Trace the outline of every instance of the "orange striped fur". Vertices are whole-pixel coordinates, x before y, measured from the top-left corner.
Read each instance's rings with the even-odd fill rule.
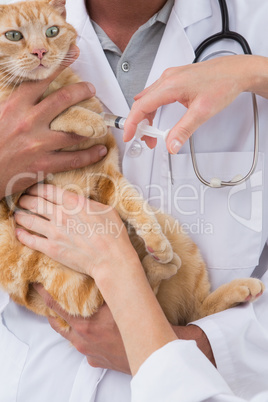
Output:
[[[250,293],[253,297],[264,289],[259,281],[251,279],[234,281],[210,294],[210,287],[206,268],[198,249],[189,237],[176,225],[171,217],[161,213],[154,213],[120,173],[118,166],[118,152],[115,141],[99,115],[102,109],[100,102],[95,97],[70,108],[55,119],[51,124],[51,129],[75,133],[88,137],[86,141],[67,150],[87,148],[95,144],[104,144],[108,149],[108,154],[103,160],[92,166],[74,171],[54,175],[50,183],[74,191],[74,185],[85,196],[115,207],[124,221],[129,224],[129,234],[142,262],[149,281],[168,319],[174,324],[183,324],[206,315],[225,309],[245,300]],[[28,1],[7,5],[0,5],[0,100],[6,100],[15,87],[24,81],[45,79],[63,62],[71,43],[75,43],[76,35],[74,28],[65,21],[65,0],[44,0],[42,1]],[[18,200],[20,194],[15,194],[0,203],[0,283],[2,288],[9,293],[13,300],[42,315],[55,315],[44,303],[31,285],[35,282],[42,283],[47,290],[60,305],[71,314],[89,316],[95,312],[103,302],[103,298],[90,277],[77,273],[39,253],[29,249],[18,242],[14,233],[15,225],[12,213],[13,204]],[[50,86],[44,97],[61,87],[80,80],[70,69],[65,69]],[[43,60],[47,68],[38,68],[39,60],[32,53],[35,48],[47,50]],[[24,39],[17,42],[7,40],[5,33],[11,30],[20,31]],[[56,25],[60,30],[59,35],[52,40],[45,36],[46,29]],[[148,247],[153,249],[158,261],[148,252]],[[58,317],[62,327],[68,329],[68,325]],[[159,229],[157,233],[151,230],[156,224]]]

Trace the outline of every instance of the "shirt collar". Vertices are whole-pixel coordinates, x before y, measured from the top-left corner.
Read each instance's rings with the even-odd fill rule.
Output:
[[[212,14],[211,0],[168,0],[161,10],[152,17],[149,21],[153,19],[158,20],[166,24],[173,6],[174,4],[174,9],[184,28],[185,28],[203,19],[210,17]],[[75,5],[73,0],[66,0],[67,8],[67,19],[74,25],[80,35],[83,30],[84,26],[87,20],[89,20],[85,4],[85,0],[76,0]]]
[[[149,21],[151,21],[151,24],[155,23],[157,21],[164,23],[162,24],[167,24],[168,20],[172,10],[174,3],[175,0],[168,0],[162,8],[162,9],[157,12]]]
[[[139,32],[143,31],[148,28],[152,27],[156,22],[160,22],[166,25],[168,21],[170,15],[174,4],[174,0],[168,0],[162,8],[144,24],[138,29]],[[97,35],[104,50],[108,50],[114,52],[115,52],[119,55],[123,54],[122,53],[118,48],[111,40],[98,24],[91,20],[91,22]]]
[[[174,9],[177,16],[181,22],[182,26],[185,28],[197,22],[207,18],[212,15],[212,11],[211,0],[176,0],[174,5]]]

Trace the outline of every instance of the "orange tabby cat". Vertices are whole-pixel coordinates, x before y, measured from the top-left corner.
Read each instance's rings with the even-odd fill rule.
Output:
[[[168,319],[174,324],[183,324],[209,314],[222,310],[260,295],[264,289],[262,283],[254,279],[235,280],[211,293],[205,265],[195,244],[175,225],[171,217],[159,213],[155,214],[121,174],[118,167],[118,153],[115,141],[99,114],[103,110],[100,103],[95,97],[68,109],[51,122],[51,130],[73,132],[88,138],[85,142],[64,150],[70,150],[87,148],[95,144],[104,144],[108,150],[107,156],[101,161],[92,166],[74,171],[54,175],[50,183],[74,191],[74,186],[87,197],[115,207],[124,221],[130,224],[130,236],[142,262],[150,283]],[[16,86],[26,80],[41,80],[50,76],[64,59],[71,44],[75,42],[76,34],[74,28],[65,22],[65,0],[40,0],[23,2],[7,5],[0,5],[0,81],[2,85],[0,93],[0,100],[5,100]],[[34,282],[42,283],[55,300],[69,313],[75,315],[89,316],[95,312],[104,301],[92,278],[79,274],[39,253],[31,250],[19,243],[15,237],[13,211],[20,194],[16,194],[0,203],[0,283],[3,289],[9,293],[13,300],[39,314],[48,315],[55,315],[44,303],[32,286]],[[44,97],[61,87],[80,80],[70,69],[65,69],[49,87]],[[63,327],[68,328],[65,322],[61,321]],[[178,230],[167,230],[174,227]],[[165,227],[165,235],[161,229]]]

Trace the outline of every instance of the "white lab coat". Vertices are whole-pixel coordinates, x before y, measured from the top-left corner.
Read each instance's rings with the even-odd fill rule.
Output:
[[[168,156],[164,143],[159,143],[153,152],[142,143],[142,153],[136,157],[130,155],[131,143],[124,145],[121,140],[122,131],[113,130],[121,152],[123,172],[151,203],[178,217],[200,248],[207,264],[213,289],[234,278],[249,276],[257,264],[262,249],[268,237],[267,200],[267,186],[265,182],[267,171],[267,129],[268,125],[267,100],[258,99],[260,118],[260,149],[258,165],[255,172],[247,184],[231,189],[214,189],[204,188],[194,175],[187,144],[178,155],[172,156],[174,187],[170,183]],[[0,306],[3,310],[0,337],[0,400],[5,402],[60,401],[126,402],[131,400],[130,387],[130,376],[115,372],[91,368],[85,359],[62,338],[51,329],[45,318],[39,317],[10,301],[6,294],[0,294]],[[198,322],[206,333],[212,345],[219,372],[232,391],[247,399],[258,393],[267,389],[268,367],[268,330],[267,293],[253,305],[246,305],[203,319]],[[249,94],[243,94],[226,110],[203,126],[194,137],[200,169],[205,177],[219,176],[228,180],[239,173],[245,174],[251,163],[253,144],[253,120],[251,110],[251,98]],[[191,63],[194,57],[194,50],[203,39],[220,29],[220,15],[216,0],[176,0],[148,80],[147,85],[155,81],[167,67]],[[106,108],[116,115],[127,116],[129,109],[87,16],[83,0],[67,1],[68,20],[75,26],[79,34],[78,43],[81,55],[75,66],[81,77],[95,85],[98,96]],[[229,0],[230,28],[239,32],[247,38],[254,54],[268,55],[267,38],[268,3],[261,0]],[[160,108],[153,123],[161,129],[172,127],[184,112],[184,107],[176,103]],[[143,383],[139,374],[133,382],[133,401],[141,402],[145,384],[159,375],[158,367],[151,358],[143,368]],[[208,51],[223,50],[240,51],[238,44],[224,41]],[[154,402],[167,400],[161,391],[168,392],[160,381],[152,382],[159,391],[154,394]],[[215,378],[215,390],[210,394],[211,398],[224,391],[223,380],[218,383]],[[195,348],[189,348],[189,353],[180,364],[197,359]],[[192,379],[184,370],[180,375],[189,389],[193,388]],[[199,383],[196,388],[200,385],[200,399],[188,399],[192,401],[206,400],[208,393]],[[161,356],[165,355],[168,363],[171,355],[163,349]],[[173,383],[171,392],[176,395],[178,385]],[[204,365],[204,373],[210,376],[210,370]],[[171,346],[176,350],[176,342]]]

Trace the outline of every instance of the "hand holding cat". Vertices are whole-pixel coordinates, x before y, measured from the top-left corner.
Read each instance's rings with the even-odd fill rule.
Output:
[[[0,199],[13,193],[21,191],[45,177],[50,173],[69,170],[82,167],[98,161],[106,152],[104,146],[97,146],[91,149],[73,152],[56,152],[61,149],[76,144],[85,138],[61,132],[50,131],[49,125],[55,117],[70,106],[93,96],[95,91],[91,84],[81,83],[70,85],[55,92],[39,102],[40,98],[54,79],[72,62],[78,57],[78,48],[72,47],[69,52],[70,56],[64,66],[60,66],[54,74],[47,79],[37,82],[24,82],[9,96],[8,100],[0,103],[0,122],[1,130],[0,147],[1,151],[0,164],[2,174],[0,185]]]
[[[45,289],[39,284],[35,284],[34,288],[40,295],[48,306],[53,310],[69,324],[70,328],[68,332],[64,331],[60,328],[57,320],[53,317],[49,317],[48,320],[52,328],[71,343],[79,352],[86,356],[89,364],[93,367],[100,367],[130,374],[130,369],[122,339],[109,307],[105,304],[91,317],[87,318],[79,316],[75,317],[68,314],[56,303]]]
[[[50,185],[44,185],[38,184],[27,190],[27,195],[23,195],[18,202],[21,207],[28,210],[31,214],[21,211],[16,212],[15,217],[17,223],[30,230],[43,236],[32,235],[21,229],[17,229],[17,236],[22,243],[47,255],[51,258],[77,271],[91,276],[97,282],[103,270],[107,276],[112,270],[114,275],[121,274],[121,268],[127,260],[129,266],[140,264],[137,254],[130,242],[126,228],[118,214],[112,207],[87,199],[82,196],[73,193]]]
[[[105,304],[91,317],[87,318],[79,316],[74,317],[65,312],[52,298],[42,285],[36,283],[34,287],[49,308],[53,310],[69,324],[70,328],[68,332],[62,330],[59,325],[57,319],[50,317],[48,319],[51,326],[54,330],[70,342],[81,353],[86,356],[89,364],[93,367],[98,367],[118,371],[129,374],[131,373],[125,349],[121,335],[109,307]],[[198,327],[194,325],[190,325],[185,327],[177,326],[172,326],[179,339],[191,340],[194,339],[198,346],[211,362],[216,365],[210,345],[204,332]],[[129,331],[135,333],[131,318],[129,324]],[[128,311],[130,307],[126,306]]]
[[[91,275],[95,280],[112,312],[105,305],[93,316],[87,319],[83,317],[71,317],[59,307],[41,285],[36,285],[36,289],[49,307],[56,311],[72,327],[68,333],[62,333],[54,318],[48,319],[53,328],[72,343],[79,351],[87,356],[90,365],[113,369],[125,372],[129,371],[128,360],[133,375],[143,361],[155,350],[172,340],[177,339],[176,334],[182,339],[195,339],[199,347],[214,364],[214,360],[209,342],[201,329],[193,325],[186,327],[171,327],[164,315],[152,292],[136,253],[131,244],[125,227],[116,212],[110,207],[49,185],[38,184],[30,188],[27,195],[20,198],[20,206],[40,216],[20,212],[16,213],[16,223],[45,237],[33,235],[22,229],[17,229],[17,237],[21,242],[29,247],[40,251],[63,264],[80,272]],[[138,337],[141,346],[138,352],[136,346]],[[153,340],[148,344],[145,333]],[[127,360],[124,345],[127,351]],[[150,336],[154,331],[154,337]]]
[[[266,58],[257,56],[238,55],[218,58],[195,64],[186,66],[170,68],[165,71],[158,80],[135,97],[135,101],[124,126],[124,141],[129,141],[134,135],[138,125],[143,119],[147,119],[152,123],[154,117],[158,108],[171,103],[178,102],[185,106],[187,109],[185,114],[171,130],[166,141],[168,151],[172,154],[176,154],[193,133],[204,123],[227,106],[242,92],[246,91],[253,92],[267,98],[268,94],[260,77],[266,78],[267,65],[268,63]],[[144,138],[148,146],[152,149],[156,144],[156,139],[145,137]]]
[[[35,185],[29,189],[28,194],[21,197],[19,205],[33,213],[17,212],[15,218],[17,223],[30,230],[39,234],[43,237],[31,234],[22,229],[16,229],[17,237],[22,243],[47,255],[53,259],[79,272],[92,276],[112,312],[114,319],[124,341],[132,374],[136,373],[142,362],[155,350],[172,340],[177,339],[150,287],[136,252],[132,246],[126,229],[118,214],[110,207],[49,185]],[[78,317],[71,322],[73,326],[70,335],[79,348],[86,347],[86,354],[93,353],[88,351],[89,343],[87,334],[91,324]],[[120,351],[117,365],[123,362],[123,369],[127,371],[122,344],[118,332],[114,331],[115,338],[114,343]],[[142,338],[151,332],[155,330],[155,339],[150,343],[145,342],[142,348]],[[138,329],[138,333],[128,331],[131,324]],[[141,346],[138,353],[135,346],[141,337]],[[98,351],[98,363],[103,354]],[[128,313],[133,310],[133,314]]]

